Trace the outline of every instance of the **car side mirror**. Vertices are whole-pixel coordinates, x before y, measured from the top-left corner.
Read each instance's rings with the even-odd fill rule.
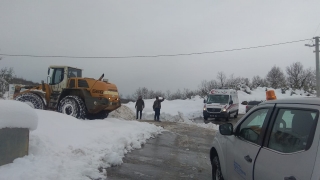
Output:
[[[230,105],[234,103],[233,102],[232,99],[229,103]]]
[[[231,123],[227,123],[219,126],[219,130],[220,134],[225,135],[233,135],[233,125]]]
[[[203,103],[206,103],[208,101],[204,100]]]
[[[240,104],[244,105],[248,105],[248,102],[246,101],[244,101]]]

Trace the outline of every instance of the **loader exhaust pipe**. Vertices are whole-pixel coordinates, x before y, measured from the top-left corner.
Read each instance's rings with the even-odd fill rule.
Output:
[[[100,81],[103,79],[104,75],[103,73],[99,79],[97,80]]]

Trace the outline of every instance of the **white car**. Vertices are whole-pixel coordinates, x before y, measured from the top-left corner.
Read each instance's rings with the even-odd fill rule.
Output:
[[[208,118],[222,118],[226,119],[227,122],[232,115],[235,118],[237,118],[239,109],[239,105],[238,94],[236,90],[230,89],[212,89],[207,96],[208,96],[207,100],[204,100],[204,104],[203,113],[204,120],[208,120]]]
[[[320,98],[300,98],[294,99],[265,101],[254,108],[244,116],[239,121],[234,127],[231,123],[224,124],[219,127],[219,131],[216,135],[210,153],[210,158],[212,166],[212,171],[213,179],[225,179],[229,180],[244,179],[253,180],[251,179],[262,180],[299,180],[320,179],[320,149],[319,145],[320,135],[320,123],[318,123],[320,106]]]

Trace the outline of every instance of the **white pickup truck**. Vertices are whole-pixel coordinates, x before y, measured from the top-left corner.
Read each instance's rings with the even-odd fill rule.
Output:
[[[320,180],[320,122],[318,124],[320,107],[320,98],[299,98],[293,99],[265,101],[252,109],[240,119],[234,127],[231,123],[221,125],[215,137],[210,153],[210,158],[212,166],[212,171],[213,179],[220,179],[234,180],[238,179],[257,180]]]

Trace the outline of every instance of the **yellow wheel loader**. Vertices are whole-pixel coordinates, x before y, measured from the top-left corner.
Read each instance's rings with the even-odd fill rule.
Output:
[[[82,71],[81,69],[65,66],[49,66],[48,71],[47,83],[42,82],[42,84],[38,86],[15,86],[14,100],[24,102],[36,109],[44,109],[57,111],[80,119],[101,119],[106,118],[111,111],[115,110],[121,106],[118,91],[116,85],[108,82],[108,80],[104,79],[103,80],[104,74],[97,80],[92,78],[82,78]]]

